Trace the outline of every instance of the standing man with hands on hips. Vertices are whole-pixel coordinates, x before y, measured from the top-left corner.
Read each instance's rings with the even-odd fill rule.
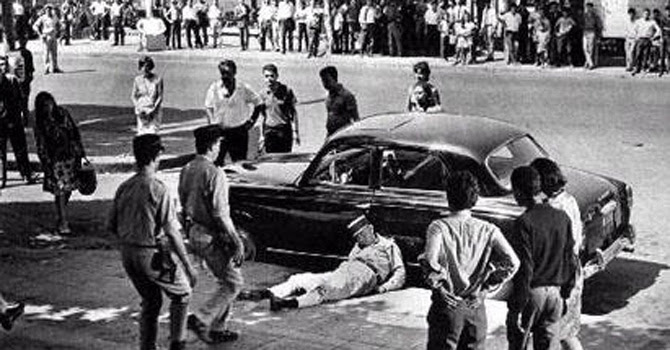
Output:
[[[226,59],[220,62],[218,67],[221,79],[212,83],[206,93],[205,104],[209,124],[219,124],[223,129],[223,137],[219,154],[215,161],[216,166],[222,166],[225,162],[225,157],[228,153],[233,162],[246,159],[248,150],[249,132],[256,122],[261,112],[265,112],[265,107],[259,94],[254,91],[247,84],[236,81],[236,65],[234,61]]]

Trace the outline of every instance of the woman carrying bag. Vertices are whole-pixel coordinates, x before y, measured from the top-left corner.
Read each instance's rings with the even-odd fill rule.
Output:
[[[35,126],[34,130],[38,154],[44,174],[43,189],[47,192],[53,193],[55,197],[55,202],[58,218],[56,230],[58,234],[69,234],[71,231],[67,220],[66,207],[72,192],[79,189],[78,175],[82,167],[81,162],[85,155],[78,129],[74,121],[67,110],[57,105],[53,96],[47,92],[40,92],[35,98]]]

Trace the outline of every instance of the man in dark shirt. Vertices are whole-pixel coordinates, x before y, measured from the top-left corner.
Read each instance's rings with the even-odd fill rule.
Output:
[[[294,138],[298,145],[300,144],[298,123],[296,105],[297,101],[292,89],[278,81],[278,68],[273,64],[268,64],[263,67],[263,73],[266,84],[266,88],[262,92],[261,96],[265,105],[265,115],[263,119],[262,130],[265,152],[270,153],[287,153],[292,151],[292,146]]]
[[[533,348],[537,350],[550,349],[559,349],[559,341],[560,319],[563,313],[564,300],[568,298],[574,283],[576,261],[572,252],[574,244],[571,231],[571,221],[566,213],[542,202],[540,195],[541,188],[539,175],[535,169],[525,166],[514,170],[511,179],[514,196],[519,205],[526,207],[526,211],[515,221],[515,249],[521,261],[520,269],[514,279],[514,292],[508,303],[509,312],[507,321],[510,349],[525,349],[531,333],[533,338]],[[518,316],[521,312],[520,329]]]
[[[21,87],[18,79],[13,75],[9,73],[9,60],[6,53],[0,53],[0,164],[0,174],[2,177],[0,184],[0,188],[4,188],[6,184],[7,160],[7,138],[11,142],[20,173],[31,185],[35,180],[33,177],[29,162],[27,151],[26,138],[24,128],[24,121],[22,117],[24,99]]]
[[[338,70],[333,66],[327,66],[320,71],[320,75],[323,87],[328,91],[328,95],[326,99],[327,119],[327,136],[330,136],[340,129],[359,120],[357,104],[355,96],[338,82]]]
[[[26,46],[27,42],[27,38],[23,38],[19,40],[19,51],[21,56],[23,60],[23,68],[22,77],[18,77],[19,79],[23,95],[23,119],[26,124],[29,116],[29,108],[28,106],[31,89],[31,83],[33,79],[35,70],[33,56],[30,50]]]

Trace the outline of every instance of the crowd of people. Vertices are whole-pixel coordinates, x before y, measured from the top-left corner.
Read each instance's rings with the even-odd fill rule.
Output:
[[[603,29],[602,16],[591,3],[587,2],[583,11],[561,6],[556,0],[530,9],[524,0],[512,2],[503,13],[489,1],[483,8],[469,8],[463,0],[404,1],[400,0],[335,0],[325,7],[323,0],[265,0],[248,2],[241,0],[229,11],[224,11],[223,5],[211,0],[170,0],[150,14],[162,21],[161,29],[168,49],[219,47],[226,27],[237,27],[241,50],[248,50],[250,46],[250,28],[256,28],[258,45],[261,51],[306,52],[308,57],[323,55],[328,46],[334,53],[372,55],[441,57],[455,65],[492,61],[499,42],[503,43],[505,62],[509,64],[533,64],[553,67],[583,65],[587,70],[599,66],[598,49]],[[71,38],[88,36],[95,40],[112,40],[114,45],[125,45],[126,28],[142,28],[137,11],[131,0],[65,0],[59,8],[47,4],[40,14],[29,17],[19,0],[14,0],[14,21],[17,40],[27,39],[31,28],[44,40],[46,50],[53,53],[51,59],[57,71],[57,42],[69,45]],[[670,68],[670,8],[649,10],[630,8],[625,37],[626,69],[634,74],[644,71],[666,74]]]

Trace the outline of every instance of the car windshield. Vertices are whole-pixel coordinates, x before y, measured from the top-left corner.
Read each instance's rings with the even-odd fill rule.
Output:
[[[510,179],[512,171],[517,167],[527,165],[536,158],[546,156],[543,151],[535,142],[532,138],[525,136],[511,141],[505,145],[497,149],[488,156],[486,161],[486,165],[490,170],[493,175],[504,188],[511,189]]]

